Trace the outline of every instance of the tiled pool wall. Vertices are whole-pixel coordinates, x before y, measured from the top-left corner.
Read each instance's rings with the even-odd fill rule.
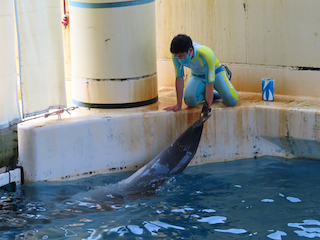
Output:
[[[161,106],[153,110],[141,108],[120,114],[115,114],[111,111],[100,114],[92,114],[88,116],[76,117],[59,120],[28,122],[18,125],[19,140],[19,163],[23,168],[25,182],[72,179],[102,173],[127,170],[135,170],[145,164],[171,144],[180,134],[198,118],[201,107],[187,109],[174,113],[163,111]],[[312,110],[306,106],[300,107],[296,100],[293,108],[289,101],[283,102],[266,102],[255,99],[242,97],[237,107],[226,107],[219,103],[212,105],[212,116],[205,124],[198,150],[190,165],[201,164],[209,162],[217,162],[256,157],[267,155],[291,158],[300,157],[319,159],[319,110],[313,106]]]

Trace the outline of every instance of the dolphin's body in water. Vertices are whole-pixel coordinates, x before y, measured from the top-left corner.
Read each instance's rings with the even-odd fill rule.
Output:
[[[129,177],[114,184],[110,184],[92,189],[80,195],[85,196],[86,200],[90,200],[109,202],[116,202],[120,199],[134,198],[156,193],[158,189],[166,178],[181,173],[187,166],[194,156],[197,150],[201,138],[204,122],[212,115],[204,114],[196,121],[184,132],[166,149],[141,168],[135,172]],[[77,195],[77,198],[82,196]]]

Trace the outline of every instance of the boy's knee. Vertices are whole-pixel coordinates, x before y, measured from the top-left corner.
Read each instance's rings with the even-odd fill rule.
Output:
[[[196,100],[195,97],[191,97],[185,96],[184,98],[185,104],[189,107],[195,107],[199,104]]]
[[[189,107],[195,107],[201,103],[204,99],[205,98],[204,93],[200,88],[197,88],[196,91],[193,89],[189,89],[191,88],[187,89],[186,89],[184,93],[184,98],[185,104]]]
[[[238,103],[239,95],[237,91],[233,89],[232,93],[231,91],[231,96],[227,99],[223,98],[223,101],[226,106],[234,106]]]
[[[232,97],[233,98],[229,98],[226,102],[225,100],[224,103],[226,106],[235,106],[238,102],[238,100]]]

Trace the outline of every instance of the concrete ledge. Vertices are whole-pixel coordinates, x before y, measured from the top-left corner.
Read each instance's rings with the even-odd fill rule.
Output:
[[[24,169],[25,182],[71,179],[101,173],[117,171],[138,169],[167,147],[189,126],[199,117],[201,106],[190,109],[183,105],[183,110],[175,113],[163,111],[166,106],[175,104],[175,93],[173,89],[162,89],[159,93],[159,101],[151,105],[132,109],[91,109],[79,108],[69,115],[65,113],[60,120],[52,118],[46,119],[38,119],[23,123],[18,125],[19,163]],[[191,165],[198,164],[256,157],[267,155],[286,157],[303,157],[319,159],[320,155],[319,131],[320,127],[320,98],[295,98],[276,95],[275,102],[268,102],[261,100],[261,94],[247,93],[242,92],[237,107],[225,107],[220,100],[215,100],[212,106],[212,117],[206,122],[200,145]]]
[[[0,187],[7,185],[14,182],[17,184],[20,184],[21,182],[21,169],[19,168],[12,170],[0,174]]]

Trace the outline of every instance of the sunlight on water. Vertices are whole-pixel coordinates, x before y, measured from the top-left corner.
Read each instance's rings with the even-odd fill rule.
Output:
[[[156,194],[150,195],[128,194],[122,197],[116,193],[122,189],[116,187],[115,183],[129,176],[129,172],[96,176],[88,178],[65,182],[43,182],[27,184],[18,189],[16,193],[1,192],[0,205],[1,216],[0,221],[1,239],[152,239],[271,239],[275,240],[296,239],[311,239],[320,237],[320,162],[316,161],[295,159],[289,160],[278,158],[265,157],[224,163],[207,164],[188,168],[181,174],[168,178],[158,190]]]

